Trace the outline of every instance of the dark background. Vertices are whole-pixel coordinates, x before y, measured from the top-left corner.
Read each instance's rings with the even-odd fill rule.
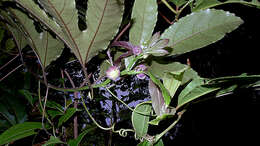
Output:
[[[184,115],[183,118],[177,128],[171,131],[175,135],[174,140],[165,142],[166,145],[195,144],[203,144],[207,145],[220,144],[231,144],[243,142],[249,145],[260,145],[259,138],[260,122],[259,118],[260,106],[260,91],[249,90],[240,90],[231,95],[225,96],[217,99],[213,99],[192,105]],[[255,8],[245,6],[237,4],[224,5],[226,6],[217,7],[234,13],[243,19],[244,23],[236,30],[226,35],[224,39],[205,48],[184,55],[184,58],[180,58],[180,60],[184,60],[190,57],[191,65],[202,77],[218,77],[232,75],[239,75],[243,73],[254,74],[260,74],[259,57],[259,44],[260,38],[259,34],[260,30],[260,10]]]

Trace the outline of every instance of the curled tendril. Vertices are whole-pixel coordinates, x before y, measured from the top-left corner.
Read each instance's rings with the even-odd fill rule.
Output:
[[[136,132],[132,129],[120,129],[116,131],[112,131],[115,133],[119,133],[118,134],[123,137],[127,137],[129,131],[130,132]],[[113,128],[112,130],[114,130]]]

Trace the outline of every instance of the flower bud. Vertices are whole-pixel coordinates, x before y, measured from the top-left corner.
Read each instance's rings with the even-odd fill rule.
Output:
[[[140,55],[142,52],[142,50],[140,46],[134,46],[133,49],[133,54],[136,55]]]
[[[106,72],[106,76],[110,79],[114,81],[120,76],[120,71],[118,67],[116,66],[111,66]]]
[[[138,71],[143,71],[147,70],[147,67],[143,64],[139,65],[138,65],[135,70]],[[145,79],[146,75],[143,73],[139,73],[141,74],[137,74],[137,78],[140,79]]]

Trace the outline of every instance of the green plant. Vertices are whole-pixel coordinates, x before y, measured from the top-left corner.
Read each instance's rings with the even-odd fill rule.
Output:
[[[52,136],[44,145],[56,143],[66,143],[70,145],[78,145],[87,132],[91,131],[92,127],[78,135],[76,131],[74,140],[61,141],[61,135],[57,136],[55,132],[58,129],[76,113],[81,111],[78,107],[79,101],[74,101],[74,107],[70,104],[63,106],[53,101],[47,99],[49,90],[53,89],[57,91],[74,93],[74,98],[80,100],[83,108],[96,126],[104,130],[109,130],[123,136],[127,136],[127,132],[134,132],[137,139],[141,140],[140,146],[152,145],[163,146],[162,136],[177,124],[189,105],[195,100],[205,95],[221,96],[240,87],[256,86],[260,78],[260,75],[245,75],[208,79],[200,77],[190,66],[176,62],[161,63],[163,57],[168,56],[179,55],[202,48],[223,38],[226,33],[230,33],[242,24],[243,20],[228,11],[214,9],[213,7],[229,3],[239,3],[260,8],[260,3],[256,0],[249,1],[229,0],[222,2],[215,0],[162,0],[161,2],[173,12],[174,22],[162,33],[154,32],[157,21],[158,9],[158,0],[135,0],[131,11],[127,12],[124,8],[124,0],[88,0],[86,15],[82,14],[80,18],[77,13],[84,13],[84,10],[77,10],[75,1],[71,0],[40,0],[36,1],[30,0],[2,0],[0,4],[1,8],[0,14],[3,24],[13,35],[17,47],[21,52],[28,44],[36,55],[42,70],[40,81],[46,88],[46,94],[42,100],[40,82],[38,83],[39,110],[42,116],[42,121],[37,123],[33,126],[29,123],[18,124],[3,132],[0,136],[0,144],[5,144],[24,137],[35,134],[34,129],[43,129]],[[100,125],[91,114],[90,110],[84,102],[84,98],[95,99],[94,89],[104,87],[113,97],[132,111],[132,120],[133,129],[125,129],[115,130],[115,123],[111,124],[111,127],[105,128]],[[49,82],[47,77],[48,67],[52,61],[56,60],[62,53],[64,46],[69,48],[73,53],[81,66],[85,79],[77,88],[69,75],[65,72],[73,88],[56,87]],[[128,75],[135,75],[140,79],[144,79],[147,75],[149,79],[149,92],[151,96],[151,101],[142,102],[133,109],[115,95],[109,87],[117,84],[119,78]],[[99,78],[93,82],[87,66],[90,60],[105,50],[107,51],[107,59],[101,64]],[[162,132],[153,136],[148,133],[148,125],[159,125],[160,121],[169,119],[173,120],[172,124]],[[21,131],[21,135],[9,138],[10,133],[14,133],[17,129]],[[86,29],[80,29],[79,21],[86,20]],[[31,105],[35,104],[29,93],[24,92]],[[180,17],[184,9],[190,8],[190,14]],[[123,40],[118,40],[123,36],[129,39]],[[129,28],[129,36],[124,34]],[[87,91],[87,96],[83,96],[83,91]],[[124,16],[124,11],[127,15],[131,12],[131,16]],[[177,96],[177,101],[172,100]],[[113,56],[111,52],[115,52],[114,58]],[[171,6],[175,5],[176,9]]]

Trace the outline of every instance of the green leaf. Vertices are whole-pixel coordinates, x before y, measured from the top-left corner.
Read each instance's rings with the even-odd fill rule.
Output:
[[[47,101],[46,106],[46,107],[59,110],[61,112],[65,111],[64,110],[62,106],[56,102],[54,101]]]
[[[155,126],[159,125],[159,122],[173,116],[175,114],[164,114],[160,116],[158,116],[154,119],[149,122],[149,124],[153,125],[157,125]]]
[[[211,86],[207,85],[205,85],[203,79],[197,78],[199,79],[195,79],[188,84],[182,91],[179,95],[178,98],[178,103],[176,109],[177,107],[177,109],[186,104],[202,96],[215,91],[220,89],[220,87]]]
[[[76,114],[77,109],[75,108],[70,108],[68,109],[67,109],[65,114],[59,118],[58,127],[59,127],[74,115],[75,112]]]
[[[100,66],[100,71],[99,76],[102,77],[106,75],[106,72],[109,68],[111,66],[109,62],[107,61],[109,60],[105,60],[105,62],[104,60]]]
[[[209,80],[207,83],[211,83],[226,82],[228,81],[233,82],[237,82],[241,81],[248,82],[252,81],[250,82],[255,82],[259,80],[260,80],[260,75],[249,75],[241,74],[243,75],[235,76],[231,76],[221,77]]]
[[[196,1],[193,6],[192,9],[192,11],[197,11],[206,9],[214,7],[225,4],[235,3],[242,4],[249,6],[251,6],[255,7],[260,8],[260,2],[256,0],[247,1],[245,0],[228,0],[224,1],[214,0],[196,0]]]
[[[132,12],[132,18],[134,21],[134,23],[130,31],[129,38],[130,42],[134,45],[138,45],[143,46],[147,45],[148,41],[151,39],[153,31],[157,21],[157,13],[158,15],[157,6],[157,0],[135,0],[135,1]]]
[[[169,46],[173,48],[171,55],[181,54],[195,50],[204,47],[217,41],[223,38],[225,34],[230,32],[236,29],[239,25],[243,23],[243,22],[240,18],[229,12],[221,10],[209,9],[201,11],[192,13],[182,18],[177,22],[172,25],[162,34],[161,39],[170,39]]]
[[[49,145],[61,143],[65,144],[65,143],[61,141],[58,137],[51,136],[49,140],[44,144],[42,145],[44,146],[48,146]]]
[[[22,90],[17,91],[24,96],[31,105],[32,107],[34,103],[34,100],[32,95],[28,90],[20,89]]]
[[[80,134],[77,139],[69,140],[68,145],[71,146],[79,146],[79,145],[81,141],[84,137],[85,135],[92,131],[96,129],[96,127],[92,127],[92,128],[87,129]]]
[[[187,68],[185,68],[179,71],[175,72],[166,73],[163,78],[163,84],[168,91],[171,97],[173,97],[175,94],[180,85],[181,85],[184,73],[185,72]]]
[[[29,136],[36,134],[35,130],[37,129],[41,129],[42,128],[42,124],[39,122],[26,122],[24,123],[15,125],[4,132],[0,135],[0,145],[3,145],[26,137]]]
[[[10,51],[9,52],[14,48],[15,48],[16,45],[15,44],[13,40],[12,39],[8,39],[5,43],[5,47],[6,51]]]
[[[52,118],[50,119],[53,119],[57,116],[59,115],[63,115],[63,113],[57,110],[47,110],[48,115]]]
[[[34,51],[40,62],[42,67],[46,68],[51,62],[59,57],[63,49],[63,43],[55,38],[47,31],[43,30],[39,33],[35,28],[34,21],[31,19],[24,13],[18,10],[14,9],[10,10],[11,14],[12,13],[11,17],[14,17],[18,22],[18,24],[14,25],[14,28],[19,30],[19,31],[23,33],[24,36],[27,40],[27,42]],[[14,38],[18,38],[20,37],[19,35],[21,35],[14,32],[13,35],[18,35]],[[23,40],[19,40],[21,41],[17,41],[17,43],[22,43]],[[23,44],[20,46],[22,47],[25,45]],[[13,25],[16,22],[12,22]]]
[[[137,145],[138,146],[164,146],[164,144],[161,138],[157,143],[153,144],[150,142],[146,140],[145,140]]]
[[[141,138],[147,134],[148,130],[148,125],[150,124],[148,124],[150,117],[148,116],[152,111],[152,107],[150,103],[144,102],[139,104],[138,104],[134,110],[134,112],[132,112],[132,124],[136,133],[137,138]],[[144,115],[139,113],[136,112],[140,112],[145,114]]]

